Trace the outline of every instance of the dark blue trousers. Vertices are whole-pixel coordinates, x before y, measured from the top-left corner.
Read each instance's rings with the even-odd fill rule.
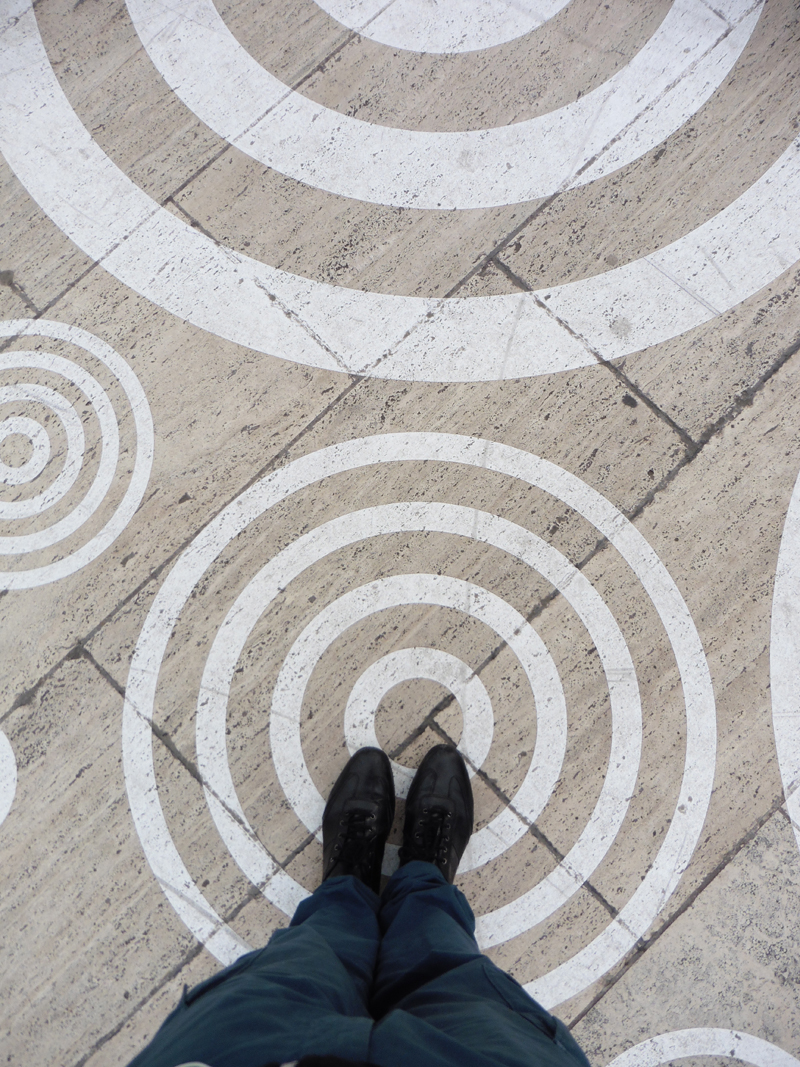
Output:
[[[518,983],[481,954],[474,939],[474,916],[463,894],[445,880],[435,865],[414,861],[395,872],[380,898],[353,876],[327,880],[299,906],[288,929],[277,931],[264,949],[249,954],[188,992],[145,1050],[132,1061],[130,1067],[174,1067],[195,1060],[213,1067],[257,1067],[296,1060],[308,1054],[329,1054],[389,1067],[589,1067],[587,1060],[565,1026],[528,996]]]

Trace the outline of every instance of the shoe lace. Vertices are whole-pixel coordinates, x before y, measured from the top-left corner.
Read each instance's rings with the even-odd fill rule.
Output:
[[[372,852],[369,846],[377,841],[376,826],[376,813],[355,809],[342,814],[336,840],[333,847],[330,866],[344,860],[358,859],[363,861],[365,849]]]
[[[423,808],[415,826],[411,848],[407,851],[418,857],[440,864],[447,864],[453,820],[453,813],[446,809],[428,806]]]

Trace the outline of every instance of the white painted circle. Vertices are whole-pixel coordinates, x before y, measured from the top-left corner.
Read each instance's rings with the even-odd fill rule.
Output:
[[[13,750],[9,741],[4,733],[0,730],[0,823],[1,825],[11,810],[16,790],[17,780],[17,766]]]
[[[470,778],[481,768],[490,750],[494,727],[491,701],[484,685],[468,664],[444,650],[425,647],[411,647],[394,651],[382,657],[365,670],[354,685],[347,702],[344,717],[344,738],[351,756],[362,747],[380,747],[375,727],[375,716],[382,699],[394,688],[408,681],[419,679],[435,682],[449,690],[459,706],[462,716],[462,734],[457,747],[466,760]],[[405,798],[416,771],[391,760],[396,796]]]
[[[148,481],[153,457],[153,425],[146,397],[133,371],[115,351],[96,337],[76,327],[49,320],[11,320],[0,323],[0,337],[41,336],[67,341],[89,353],[115,376],[130,406],[136,432],[136,455],[126,491],[107,523],[86,543],[55,563],[26,570],[0,572],[0,589],[34,588],[73,573],[99,556],[115,540],[141,503]],[[0,370],[37,369],[62,377],[80,390],[90,402],[100,429],[101,442],[100,457],[95,477],[83,498],[60,520],[31,534],[0,536],[0,555],[22,555],[56,545],[79,530],[106,500],[119,466],[119,431],[116,414],[106,393],[93,376],[75,362],[58,355],[34,351],[11,351],[0,354]],[[51,409],[61,421],[66,441],[66,454],[61,471],[41,493],[20,501],[0,501],[0,518],[11,520],[44,514],[73,487],[84,461],[85,445],[82,421],[71,402],[51,388],[33,383],[23,383],[0,388],[0,402],[31,401]],[[51,446],[43,442],[38,431],[48,434],[37,423],[33,459],[43,473]]]
[[[16,401],[31,401],[49,408],[60,420],[65,436],[67,451],[62,469],[50,485],[39,494],[19,501],[0,501],[0,518],[8,520],[27,518],[41,514],[64,497],[72,487],[80,472],[84,457],[85,443],[82,423],[71,402],[55,391],[34,382],[0,388],[0,403]],[[83,510],[76,509],[68,520],[46,532],[24,538],[0,537],[0,554],[11,554],[29,551],[56,543],[71,533],[75,527],[69,528],[76,518],[84,522]],[[15,367],[36,367],[67,376],[75,384],[71,366],[68,361],[35,353],[16,353],[7,361],[0,354],[0,370]],[[39,432],[37,440],[45,439],[31,458],[37,460],[35,477],[43,471],[50,454],[49,438],[44,427],[26,418]],[[111,450],[115,456],[118,452],[116,421],[109,427],[107,412],[110,407],[107,398],[94,380],[90,379],[102,395],[103,429],[111,434]],[[96,490],[91,501],[99,503],[102,498]],[[106,477],[98,488],[101,494],[108,482]],[[104,476],[108,470],[108,449]]]
[[[705,1056],[734,1059],[756,1067],[798,1067],[800,1060],[768,1041],[740,1031],[718,1028],[691,1028],[663,1034],[643,1041],[614,1058],[606,1067],[659,1067],[685,1057]]]
[[[31,446],[31,455],[24,463],[13,466],[0,461],[0,483],[8,485],[22,485],[34,480],[44,469],[50,454],[50,444],[46,429],[34,420],[26,417],[12,416],[0,422],[0,442],[13,435],[20,435],[27,438]],[[0,403],[3,403],[5,390],[0,389]],[[2,502],[0,502],[0,516],[2,516]]]
[[[568,5],[569,0],[538,0],[534,3],[524,0],[472,0],[467,4],[450,0],[396,0],[387,4],[385,0],[317,0],[318,6],[343,25],[376,42],[394,48],[432,54],[454,54],[497,46],[534,31]]]
[[[788,812],[797,842],[800,849],[800,687],[798,683],[798,665],[800,661],[800,476],[794,487],[783,529],[774,584],[771,624],[770,655],[770,685],[773,725],[778,761]]]
[[[155,68],[183,103],[219,136],[260,163],[308,185],[351,199],[397,207],[438,210],[489,208],[532,201],[603,177],[641,157],[682,126],[712,95],[732,69],[755,28],[764,3],[747,0],[723,0],[712,9],[704,0],[676,0],[650,40],[630,61],[603,84],[553,112],[499,127],[465,131],[427,131],[381,126],[327,108],[294,91],[258,64],[231,34],[212,0],[193,0],[177,7],[169,0],[126,0],[130,17]]]
[[[543,459],[507,445],[449,434],[404,433],[354,439],[299,458],[252,485],[211,522],[178,560],[154,599],[135,649],[127,685],[123,721],[123,765],[133,818],[148,861],[172,906],[198,939],[224,964],[249,949],[206,900],[180,857],[161,810],[154,770],[151,727],[160,667],[180,612],[199,581],[229,543],[256,518],[293,493],[337,473],[392,461],[436,461],[466,464],[508,475],[548,492],[593,524],[629,565],[653,603],[668,636],[679,669],[686,708],[686,760],[676,808],[657,856],[629,901],[592,942],[527,990],[551,1008],[586,988],[624,957],[661,911],[677,885],[699,839],[714,781],[716,730],[713,691],[703,649],[686,604],[660,560],[641,534],[613,505],[579,478]],[[204,764],[217,776],[215,794],[206,798],[219,824],[227,822],[226,840],[236,825],[249,851],[244,864],[267,897],[286,911],[306,895],[279,867],[252,833],[237,798],[227,765],[224,734],[215,729],[220,719],[209,707],[214,681],[207,662],[197,717],[206,716],[201,743]],[[347,524],[345,515],[300,537],[260,570],[261,591],[276,590],[290,578],[292,558],[298,574],[304,569],[305,554],[318,539],[322,544],[336,524]],[[224,677],[236,642],[220,639],[221,631],[235,626],[232,608],[218,632],[215,669]],[[474,512],[471,538],[495,539],[504,520]],[[374,531],[359,518],[359,538],[385,532],[385,509],[366,509],[379,522]],[[410,509],[405,522],[413,529],[415,507],[429,521],[431,508],[453,505],[413,504],[385,506]],[[567,586],[568,570],[557,573],[557,587]],[[541,541],[543,558],[555,550]],[[509,917],[517,923],[526,920],[524,904],[521,915]],[[516,545],[519,552],[527,551],[530,541]],[[557,571],[558,553],[548,557]]]
[[[302,278],[221,246],[159,205],[123,173],[97,145],[64,96],[44,48],[30,0],[9,0],[9,20],[4,37],[7,91],[0,99],[0,142],[4,156],[30,194],[71,240],[117,279],[162,308],[204,330],[250,348],[305,365],[389,379],[432,381],[487,381],[531,376],[590,366],[647,349],[714,319],[771,283],[800,258],[800,138],[740,197],[709,221],[657,252],[599,275],[528,293],[458,299],[406,297],[358,291]],[[239,70],[233,66],[229,89],[237,93]],[[621,317],[631,326],[623,336],[615,326]],[[51,145],[59,145],[57,167]]]

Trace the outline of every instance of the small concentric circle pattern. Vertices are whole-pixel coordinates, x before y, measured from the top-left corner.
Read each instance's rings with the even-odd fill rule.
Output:
[[[43,523],[34,529],[0,535],[0,554],[21,564],[19,569],[0,571],[0,588],[23,589],[42,585],[78,571],[100,555],[123,531],[141,502],[148,483],[153,457],[153,429],[149,406],[138,379],[122,358],[101,340],[79,328],[47,320],[13,320],[0,323],[0,338],[43,337],[70,343],[112,374],[124,394],[135,439],[135,458],[121,500],[109,506],[108,498],[120,465],[120,442],[118,416],[105,390],[91,373],[77,362],[49,352],[16,350],[0,353],[0,370],[15,374],[21,381],[0,387],[0,404],[13,413],[0,420],[0,441],[16,436],[28,441],[31,455],[23,464],[0,464],[0,481],[11,498],[0,499],[0,517],[12,531],[22,520],[41,519]],[[69,498],[87,458],[84,426],[75,401],[58,390],[29,379],[43,372],[76,388],[90,405],[99,426],[99,460],[94,476],[83,496],[73,501]],[[60,425],[64,440],[63,463],[52,454],[53,465],[61,465],[56,475],[48,477],[51,448],[46,425],[19,412],[28,408],[51,415]],[[110,512],[104,524],[84,543],[73,545],[81,530],[101,508]],[[40,559],[39,553],[67,542],[67,552],[51,562],[28,565],[27,561]],[[65,513],[47,521],[65,497],[69,505]],[[20,498],[19,489],[32,490]]]

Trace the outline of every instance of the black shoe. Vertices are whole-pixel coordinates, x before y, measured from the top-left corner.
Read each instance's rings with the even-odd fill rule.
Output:
[[[395,803],[394,782],[389,758],[380,749],[369,747],[359,750],[348,762],[332,788],[323,816],[323,880],[342,875],[354,875],[377,893],[380,888],[381,868],[385,844],[394,817]]]
[[[449,883],[453,884],[459,863],[473,829],[474,810],[472,791],[465,763],[457,749],[450,745],[436,745],[426,754],[414,778],[407,797],[403,841],[399,854],[401,866],[413,860],[420,860],[436,864]]]

